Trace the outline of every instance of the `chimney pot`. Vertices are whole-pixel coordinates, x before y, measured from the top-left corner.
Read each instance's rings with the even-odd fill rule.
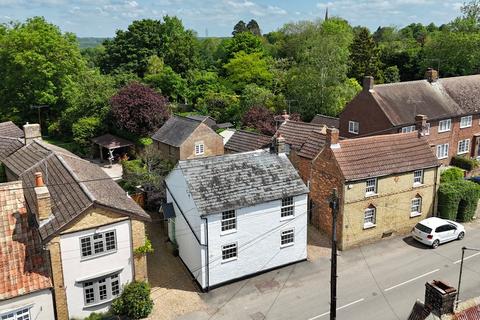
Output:
[[[43,175],[41,172],[37,172],[33,175],[35,175],[35,186],[38,187],[42,187],[44,186]]]
[[[276,154],[285,154],[286,152],[286,147],[285,138],[279,134],[276,136],[274,136],[273,141],[273,148]]]
[[[367,91],[372,90],[373,90],[374,84],[374,78],[371,76],[365,76],[363,82],[363,90]]]
[[[27,122],[23,127],[25,143],[26,145],[31,143],[34,140],[41,140],[42,136],[41,137],[41,132],[40,125],[38,124],[30,124]]]
[[[415,116],[415,129],[417,130],[418,134],[419,138],[420,137],[424,136],[427,130],[427,117],[428,116],[419,114]]]
[[[339,139],[339,130],[335,128],[327,128],[326,131],[326,146],[331,148],[334,147],[338,147]]]
[[[425,76],[426,80],[430,83],[436,82],[438,79],[439,78],[438,71],[432,68],[428,68],[425,74]]]
[[[44,184],[43,180],[43,176],[41,172],[35,172],[35,187],[34,189],[36,197],[36,205],[37,217],[38,221],[42,221],[46,219],[50,216],[51,212],[51,199],[50,194],[48,188]]]

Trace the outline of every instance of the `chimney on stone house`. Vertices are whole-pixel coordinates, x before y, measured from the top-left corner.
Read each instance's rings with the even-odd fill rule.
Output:
[[[418,133],[418,137],[426,136],[425,135],[426,131],[428,130],[427,123],[427,117],[428,116],[419,114],[415,116],[415,129],[416,129]]]
[[[424,304],[431,312],[439,317],[444,315],[454,313],[454,307],[457,290],[444,282],[436,280],[425,283],[426,288],[425,293],[425,300]]]
[[[432,68],[428,68],[425,74],[425,79],[430,83],[436,82],[438,79],[439,78],[438,71]]]
[[[335,128],[327,128],[326,131],[326,147],[331,148],[339,148],[339,130]]]
[[[366,91],[373,90],[374,84],[374,78],[371,76],[365,76],[363,80],[363,90]]]
[[[48,218],[52,212],[51,211],[51,199],[50,194],[48,188],[44,185],[43,176],[41,172],[35,172],[35,186],[34,191],[35,189],[36,202],[37,220],[42,221]]]
[[[39,124],[30,124],[27,122],[23,127],[25,143],[26,145],[30,144],[33,140],[41,140],[42,138],[41,133],[41,129]]]
[[[286,145],[285,138],[279,134],[273,137],[273,148],[274,153],[278,154],[285,154],[286,152]]]

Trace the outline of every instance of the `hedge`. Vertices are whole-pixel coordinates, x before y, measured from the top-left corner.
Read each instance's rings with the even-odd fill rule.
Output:
[[[472,220],[475,215],[477,207],[478,200],[480,197],[480,186],[472,181],[464,181],[461,183],[462,187],[460,190],[462,197],[461,202],[460,200],[458,211],[457,220],[461,222],[467,222]]]
[[[438,211],[441,218],[452,220],[457,220],[463,222],[471,221],[475,214],[478,201],[480,197],[480,186],[474,182],[463,180],[460,180],[451,182],[441,183],[438,192]]]
[[[464,179],[464,170],[461,169],[456,167],[452,167],[452,168],[447,169],[441,173],[440,182],[442,183],[446,182],[450,182],[462,180]]]
[[[454,166],[464,169],[468,171],[471,171],[478,166],[478,161],[474,159],[469,158],[462,156],[456,156],[452,158],[451,163]]]
[[[121,295],[112,302],[111,309],[112,312],[117,315],[125,315],[132,319],[139,319],[147,317],[153,311],[153,301],[150,297],[150,287],[148,283],[144,282],[132,282],[123,287]]]
[[[440,217],[445,219],[456,220],[459,205],[461,198],[458,188],[454,183],[441,183],[438,192],[438,212]]]

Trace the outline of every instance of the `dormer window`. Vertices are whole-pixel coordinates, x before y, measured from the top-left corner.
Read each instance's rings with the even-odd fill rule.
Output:
[[[204,153],[204,143],[202,142],[196,142],[195,145],[195,155],[198,156],[203,155]]]

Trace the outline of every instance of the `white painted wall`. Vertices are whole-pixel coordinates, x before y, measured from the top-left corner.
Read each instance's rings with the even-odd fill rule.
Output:
[[[221,214],[208,215],[209,267],[209,285],[213,286],[231,280],[259,272],[268,269],[304,259],[307,257],[307,194],[294,197],[295,207],[295,217],[287,220],[282,220],[280,216],[281,208],[281,200],[274,201],[236,210],[237,218],[237,232],[221,235]],[[222,245],[226,245],[234,242],[238,243],[238,259],[222,264]],[[295,228],[295,243],[291,246],[280,248],[280,231]]]
[[[38,291],[22,296],[2,301],[0,301],[0,316],[10,311],[26,308],[25,307],[31,306],[30,313],[31,319],[40,320],[50,320],[55,319],[54,315],[53,300],[52,294],[50,289],[47,289]]]
[[[219,133],[223,138],[223,144],[225,145],[231,137],[232,137],[236,130],[234,129],[227,129]]]
[[[84,300],[83,287],[82,283],[77,282],[78,279],[93,278],[98,275],[111,270],[122,269],[119,275],[121,285],[125,284],[133,280],[132,251],[131,229],[129,220],[124,220],[113,224],[63,235],[60,238],[61,254],[69,315],[72,318],[82,318],[86,317],[92,312],[104,312],[109,309],[110,303],[106,303],[95,307],[84,307]],[[81,260],[80,238],[97,232],[104,232],[116,229],[117,251],[102,256]]]
[[[180,169],[175,168],[168,176],[165,180],[169,190],[174,194],[172,195],[167,189],[167,202],[173,203],[176,215],[175,224],[169,222],[169,236],[171,241],[176,241],[179,249],[179,255],[194,277],[202,286],[206,286],[206,280],[205,276],[206,270],[206,260],[205,248],[199,244],[206,244],[204,229],[205,231],[204,221],[200,217],[197,209],[193,200],[189,194],[186,181]],[[189,222],[194,232],[189,228],[181,211],[182,211]],[[172,227],[175,227],[175,239],[172,239]],[[176,201],[172,200],[174,196]],[[182,207],[180,211],[178,206]]]

